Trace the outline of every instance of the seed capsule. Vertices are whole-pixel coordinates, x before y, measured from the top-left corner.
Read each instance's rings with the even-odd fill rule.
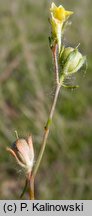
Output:
[[[7,148],[7,149],[16,159],[16,160],[21,167],[24,168],[27,173],[30,173],[32,169],[34,161],[34,151],[33,147],[32,138],[30,135],[27,140],[25,139],[17,139],[15,143],[14,142],[11,148]]]
[[[62,69],[63,73],[66,75],[72,74],[78,71],[83,65],[86,61],[86,57],[84,56],[82,56],[82,55],[78,50],[77,48],[67,47],[69,48],[65,48],[60,58],[60,62]]]

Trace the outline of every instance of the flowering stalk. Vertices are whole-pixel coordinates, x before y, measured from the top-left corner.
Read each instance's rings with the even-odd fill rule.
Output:
[[[35,199],[34,194],[34,183],[35,177],[37,172],[43,156],[45,149],[47,141],[48,135],[49,135],[50,127],[54,113],[55,108],[59,93],[61,85],[61,83],[59,81],[59,75],[58,66],[57,51],[57,46],[56,44],[54,48],[53,46],[52,52],[54,63],[55,68],[54,73],[55,71],[56,88],[55,93],[52,104],[48,119],[47,124],[46,122],[44,133],[42,142],[39,154],[37,160],[33,169],[32,174],[30,177],[30,196],[31,200],[34,200]]]
[[[53,2],[50,9],[51,15],[50,25],[51,23],[51,37],[49,37],[50,47],[52,51],[52,53],[54,64],[54,70],[56,87],[54,96],[46,125],[45,125],[43,137],[41,146],[37,160],[33,168],[34,160],[34,152],[32,140],[31,135],[27,140],[23,139],[19,139],[17,136],[17,141],[13,144],[12,148],[7,148],[7,149],[15,158],[18,163],[26,172],[26,181],[24,189],[21,196],[23,195],[28,184],[29,188],[29,194],[30,200],[34,200],[34,184],[36,175],[42,159],[45,149],[50,129],[56,105],[60,90],[61,87],[77,87],[75,86],[66,86],[64,83],[65,79],[67,78],[78,71],[84,65],[86,61],[86,57],[81,54],[78,50],[78,47],[74,48],[70,47],[66,47],[62,46],[61,41],[62,34],[64,22],[65,23],[69,17],[74,12],[65,10],[63,6],[61,4],[58,8]]]
[[[80,69],[85,62],[85,58],[75,49],[71,49],[74,50],[72,54],[69,52],[72,52],[70,48],[68,50],[69,53],[66,54],[67,49],[64,48],[64,46],[62,50],[61,44],[62,28],[63,24],[70,15],[74,13],[70,11],[66,11],[61,5],[58,7],[53,3],[52,2],[51,9],[51,17],[52,15],[51,24],[52,31],[51,33],[51,37],[49,38],[50,46],[51,47],[53,56],[55,69],[55,74],[56,88],[55,93],[52,104],[48,119],[48,120],[45,127],[42,143],[38,157],[35,165],[32,172],[31,180],[30,184],[31,184],[30,190],[32,195],[32,199],[34,199],[34,181],[40,164],[44,153],[47,142],[48,137],[50,129],[50,127],[54,113],[58,97],[61,86],[64,86],[63,82],[64,82],[65,77],[69,74],[76,72]],[[70,69],[72,68],[71,73],[70,73]],[[66,56],[66,60],[65,58],[64,56]],[[69,54],[69,55],[69,59],[68,56],[68,55]]]

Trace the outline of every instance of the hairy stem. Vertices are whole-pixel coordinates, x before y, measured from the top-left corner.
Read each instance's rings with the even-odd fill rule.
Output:
[[[42,142],[39,154],[33,170],[32,173],[30,180],[30,199],[34,199],[34,180],[38,170],[40,164],[43,156],[43,154],[45,150],[46,145],[48,136],[49,135],[50,127],[54,113],[58,97],[61,85],[60,81],[59,83],[58,67],[57,52],[57,45],[53,51],[52,49],[54,62],[55,68],[55,76],[56,86],[55,93],[52,104],[49,115],[47,123],[46,122],[44,133]]]
[[[58,72],[59,74],[58,67],[58,63],[57,54],[58,48],[57,43],[54,48],[52,50],[53,57],[55,70],[54,69],[55,74],[55,78],[57,86],[59,83],[59,76]]]
[[[35,178],[35,176],[36,174],[38,169],[43,155],[45,148],[49,132],[50,126],[54,112],[58,96],[60,88],[60,86],[59,84],[56,88],[55,94],[52,106],[50,112],[49,117],[47,123],[45,127],[44,136],[43,134],[43,139],[39,155],[32,174]]]

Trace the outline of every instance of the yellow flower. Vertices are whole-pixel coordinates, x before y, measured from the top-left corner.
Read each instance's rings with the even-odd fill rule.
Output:
[[[66,11],[62,5],[61,4],[58,8],[53,2],[51,5],[51,9],[50,10],[52,14],[52,18],[53,16],[54,20],[55,18],[58,23],[63,23],[67,18],[68,17],[74,13],[71,11]]]
[[[73,13],[74,12],[65,10],[63,6],[61,4],[58,8],[53,2],[51,5],[50,12],[51,10],[51,17],[52,33],[53,37],[57,39],[58,44],[59,48],[59,52],[60,52],[61,46],[61,35],[63,23],[67,20],[69,16],[73,14]]]

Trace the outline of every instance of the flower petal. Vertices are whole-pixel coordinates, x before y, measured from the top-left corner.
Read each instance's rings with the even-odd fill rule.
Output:
[[[50,11],[52,11],[57,8],[57,7],[53,1],[51,5]]]
[[[65,16],[67,17],[73,14],[75,12],[71,11],[65,11]]]

